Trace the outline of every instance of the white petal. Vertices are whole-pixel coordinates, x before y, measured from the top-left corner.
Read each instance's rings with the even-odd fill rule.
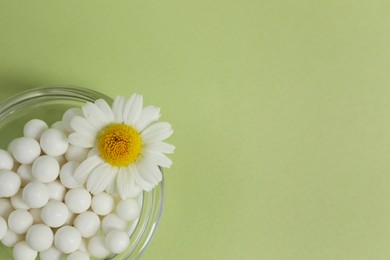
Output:
[[[167,154],[171,154],[174,152],[175,148],[175,146],[164,142],[158,142],[154,143],[146,144],[144,146],[144,149],[156,152],[167,153]]]
[[[173,130],[170,124],[166,122],[159,122],[150,126],[144,130],[141,134],[141,139],[142,139],[144,143],[152,143],[161,141],[169,137],[173,132]]]
[[[140,186],[143,190],[148,191],[150,191],[153,187],[153,185],[152,185],[146,181],[140,176],[138,171],[134,164],[129,167],[129,171],[130,171],[133,177],[136,184]]]
[[[137,162],[137,166],[136,164],[139,173],[142,178],[153,185],[156,185],[161,178],[162,177],[158,176],[158,172],[161,175],[160,171],[157,166],[152,164],[153,163],[148,163],[150,162],[144,159],[146,158],[142,158]]]
[[[140,188],[136,185],[135,184],[132,174],[131,174],[129,169],[122,167],[119,170],[117,178],[117,186],[118,192],[120,196],[123,200],[128,198],[137,196],[140,192]]]
[[[153,151],[147,150],[149,149],[144,149],[143,153],[143,157],[144,157],[148,159],[148,161],[152,162],[156,165],[167,168],[170,168],[172,164],[172,161],[164,154],[160,152]]]
[[[112,194],[118,194],[117,184],[115,178],[112,178],[110,182],[106,188],[106,192]]]
[[[68,132],[72,132],[75,130],[71,127],[70,123],[72,119],[76,116],[82,116],[82,112],[80,108],[70,108],[63,114],[62,121],[63,122],[65,127]]]
[[[138,119],[142,111],[143,102],[143,98],[141,95],[133,94],[126,102],[126,103],[123,110],[123,115],[124,123],[130,125],[134,125]]]
[[[94,195],[103,191],[106,189],[110,182],[116,175],[117,169],[113,167],[107,163],[104,163],[94,169],[90,174],[87,180],[86,189]]]
[[[100,157],[96,156],[92,156],[83,161],[78,167],[75,172],[74,175],[75,180],[81,183],[84,183],[88,176],[91,172],[93,170],[98,166],[104,163],[104,162]]]
[[[78,116],[76,116],[71,120],[70,124],[74,131],[84,136],[96,136],[97,132],[98,129],[95,129],[84,117]]]
[[[110,107],[104,99],[99,99],[95,101],[96,106],[104,113],[107,118],[109,122],[114,122],[115,120],[114,115]]]
[[[109,123],[110,123],[108,119],[105,115],[95,104],[88,102],[82,108],[83,113],[85,118],[87,119],[90,124],[94,126],[95,129],[101,129]]]
[[[134,125],[136,130],[140,132],[142,132],[145,128],[159,119],[160,115],[160,108],[158,107],[152,106],[148,106],[144,108],[143,109],[138,120]]]
[[[98,156],[100,154],[99,150],[96,146],[92,148],[91,148],[88,153],[87,157],[96,156]]]
[[[73,145],[85,148],[90,148],[94,146],[95,140],[93,137],[89,137],[83,136],[77,133],[71,133],[68,138],[68,142]]]
[[[125,98],[121,96],[117,96],[114,101],[112,106],[112,110],[114,114],[115,118],[115,122],[119,123],[123,123],[123,110],[125,103]]]

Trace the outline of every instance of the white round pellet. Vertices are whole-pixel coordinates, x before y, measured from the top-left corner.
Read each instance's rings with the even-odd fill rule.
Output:
[[[104,239],[104,236],[98,235],[91,238],[88,243],[88,250],[91,255],[97,258],[102,258],[102,259],[106,257],[111,253],[107,247],[106,247]]]
[[[9,143],[7,147],[7,151],[12,155],[13,153],[13,148],[15,143],[15,139],[12,139]]]
[[[37,181],[34,181],[29,183],[24,187],[22,195],[23,201],[31,208],[40,208],[47,204],[47,203],[49,199],[49,191],[45,184],[42,183]]]
[[[97,194],[92,197],[91,207],[94,212],[99,215],[103,216],[107,215],[112,212],[113,208],[114,208],[115,204],[113,197],[109,194],[105,192],[102,192]]]
[[[6,233],[1,241],[5,246],[10,247],[14,246],[17,242],[22,241],[24,238],[24,236],[19,234],[14,233],[14,232],[9,229],[8,228],[7,233]]]
[[[53,232],[49,226],[42,224],[36,224],[29,228],[26,235],[26,240],[29,246],[34,250],[39,251],[39,252],[44,251],[51,247],[53,243]]]
[[[9,214],[14,210],[14,209],[11,203],[9,198],[0,198],[0,216],[4,218],[4,219],[8,219]]]
[[[41,218],[41,210],[43,209],[39,208],[33,208],[35,209],[30,209],[28,210],[32,216],[33,218],[33,224],[38,224],[43,222]]]
[[[82,238],[78,251],[84,252],[88,254],[87,241],[87,239]]]
[[[69,211],[66,205],[62,202],[56,200],[52,200],[47,203],[42,209],[41,213],[41,217],[44,223],[50,227],[54,227],[54,228],[62,226],[66,221],[68,218]]]
[[[24,125],[23,133],[25,137],[31,137],[37,140],[39,140],[40,137],[44,131],[48,129],[48,125],[43,120],[37,119],[33,119],[29,121]]]
[[[65,126],[65,125],[62,121],[58,121],[54,123],[51,126],[52,129],[56,129],[61,131],[65,133],[69,133],[68,132]]]
[[[61,182],[65,187],[70,189],[77,188],[82,186],[82,184],[78,182],[74,179],[74,173],[80,163],[75,161],[70,161],[65,164],[62,167],[60,171],[60,178]]]
[[[65,154],[69,144],[67,139],[67,135],[64,132],[54,128],[52,128],[43,132],[43,133],[40,139],[40,144],[42,148],[43,151],[47,154],[53,156],[58,156],[64,154]]]
[[[33,218],[31,214],[27,210],[17,209],[12,212],[11,213],[8,218],[8,228],[12,231],[17,234],[22,234],[26,233],[28,229],[32,226],[33,222]]]
[[[19,168],[21,164],[19,162],[15,161],[14,162],[12,170],[14,172],[16,172],[18,168]]]
[[[66,193],[66,188],[57,180],[55,180],[55,181],[47,183],[46,184],[47,189],[48,187],[49,193],[49,198],[54,200],[63,201]]]
[[[77,214],[73,213],[74,212],[69,211],[68,217],[65,223],[65,225],[73,225],[74,219],[76,218]]]
[[[40,259],[43,260],[63,260],[64,258],[64,254],[57,249],[52,245],[49,249],[46,250],[39,253]]]
[[[34,178],[32,174],[32,167],[31,165],[23,164],[19,166],[17,170],[17,173],[21,179],[21,186],[23,186],[23,187],[28,183],[34,180]]]
[[[96,234],[100,227],[100,220],[98,216],[95,212],[89,211],[85,211],[77,216],[74,221],[73,226],[77,228],[79,231],[82,237],[87,238],[91,237]]]
[[[0,150],[0,169],[11,170],[13,169],[14,161],[13,157],[11,155],[8,151],[1,149]]]
[[[37,256],[38,252],[34,250],[28,245],[26,241],[21,241],[16,244],[15,245],[13,249],[13,254],[14,260],[35,260],[35,259]]]
[[[41,152],[41,148],[38,142],[34,138],[30,137],[19,137],[21,138],[17,138],[12,141],[12,152],[13,156],[19,163],[24,164],[30,164],[39,156]]]
[[[77,250],[79,247],[82,239],[79,231],[75,228],[71,226],[64,226],[60,228],[59,228],[56,233],[54,239],[54,244],[58,250],[66,254],[69,254]]]
[[[91,203],[91,195],[86,189],[82,188],[75,188],[77,189],[72,189],[67,192],[65,196],[65,203],[68,207],[71,212],[76,213],[81,213],[85,211],[90,207]]]
[[[4,238],[4,237],[7,232],[8,228],[7,223],[3,217],[0,217],[0,240]]]
[[[46,155],[42,155],[35,160],[32,165],[32,174],[34,178],[44,183],[46,183],[54,181],[58,177],[60,168],[58,162],[54,157]]]
[[[130,242],[129,235],[125,232],[121,230],[115,229],[110,231],[107,235],[105,239],[105,243],[108,249],[112,252],[116,254],[118,254],[124,251],[128,246]]]
[[[63,114],[62,121],[66,130],[69,132],[73,132],[75,130],[71,127],[70,123],[74,116],[79,115],[77,116],[82,116],[82,112],[80,108],[70,108]]]
[[[17,209],[21,209],[28,210],[30,207],[23,201],[22,196],[22,189],[19,189],[19,190],[16,194],[11,197],[10,196],[10,201],[13,207],[13,208]]]
[[[89,151],[89,149],[72,145],[69,145],[68,149],[65,154],[65,156],[66,160],[70,161],[74,161],[81,162],[85,160]]]
[[[16,194],[18,191],[21,185],[21,180],[19,176],[15,173],[11,171],[5,170],[1,170],[0,173],[0,197],[10,197]]]
[[[117,205],[116,212],[118,216],[122,219],[126,221],[132,221],[138,218],[140,214],[140,207],[137,201],[133,199],[129,198],[119,202]]]
[[[123,220],[113,213],[111,213],[103,218],[102,223],[102,229],[106,234],[112,230],[115,229],[124,230],[127,228],[128,224],[128,223]]]
[[[61,168],[67,161],[64,155],[60,155],[58,156],[53,157],[56,159],[60,166]]]
[[[68,254],[67,260],[89,260],[90,258],[88,254],[84,252],[78,251],[76,251],[74,252],[69,255]]]

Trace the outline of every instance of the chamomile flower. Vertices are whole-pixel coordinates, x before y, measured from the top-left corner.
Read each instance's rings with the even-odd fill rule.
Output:
[[[163,141],[173,133],[171,125],[165,122],[157,122],[160,116],[160,111],[159,107],[149,106],[143,107],[143,99],[141,95],[133,94],[129,99],[121,96],[116,97],[111,108],[103,98],[91,103],[86,103],[82,108],[82,115],[75,115],[70,122],[74,132],[69,135],[69,143],[75,146],[92,149],[91,155],[81,163],[74,173],[74,178],[81,183],[86,182],[86,187],[93,195],[103,191],[120,195],[122,199],[135,196],[142,190],[149,191],[163,179],[159,166],[169,168],[173,162],[165,154],[173,153],[175,147]]]

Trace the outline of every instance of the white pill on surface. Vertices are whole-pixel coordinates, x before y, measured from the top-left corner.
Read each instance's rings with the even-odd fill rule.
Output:
[[[90,207],[91,203],[91,195],[86,189],[82,188],[75,188],[77,189],[72,189],[67,192],[65,196],[65,203],[68,207],[71,212],[76,213],[81,213],[85,211]]]
[[[11,213],[8,218],[8,228],[12,231],[17,234],[25,234],[30,227],[32,226],[33,222],[33,218],[31,214],[27,210],[17,209],[12,212]]]
[[[138,218],[140,214],[140,207],[137,201],[133,199],[129,198],[130,199],[121,200],[117,205],[116,212],[118,216],[122,219],[126,221],[132,221]]]
[[[96,234],[100,227],[100,219],[97,214],[91,211],[85,211],[77,216],[74,220],[73,226],[77,228],[79,231],[82,237],[87,238],[91,237]]]
[[[44,131],[48,129],[48,125],[43,120],[37,119],[33,119],[29,121],[24,125],[23,133],[25,137],[31,137],[37,140],[39,140],[40,137]]]
[[[102,259],[110,255],[111,252],[109,250],[106,246],[105,243],[104,236],[98,235],[91,238],[88,243],[88,250],[91,255],[97,258],[102,258]]]
[[[7,232],[8,228],[8,226],[6,220],[2,217],[0,215],[0,240],[2,240]]]
[[[62,155],[65,154],[69,144],[67,139],[67,135],[64,132],[54,128],[50,128],[44,132],[43,133],[40,139],[40,144],[42,148],[42,149],[47,155],[56,156]]]
[[[76,251],[74,252],[69,255],[68,254],[67,260],[89,260],[90,258],[88,254],[84,252],[78,251]]]
[[[0,198],[0,216],[4,218],[4,219],[8,219],[9,214],[14,210],[14,209],[11,203],[9,198]]]
[[[13,256],[14,260],[35,260],[38,254],[38,252],[34,250],[28,245],[26,241],[19,241],[13,248]]]
[[[105,240],[105,244],[110,251],[116,254],[118,254],[124,251],[128,247],[130,242],[129,235],[125,232],[121,230],[115,229],[113,230],[112,230],[106,235]]]
[[[59,228],[56,233],[54,239],[54,244],[57,249],[62,252],[66,254],[69,254],[77,250],[79,247],[82,239],[79,231],[75,228],[71,226],[64,226],[60,228]]]
[[[47,189],[48,187],[49,193],[49,198],[53,200],[63,201],[66,193],[66,189],[65,186],[62,185],[60,181],[56,180],[55,181],[47,183],[46,184]]]
[[[35,160],[32,165],[32,174],[36,180],[38,180],[44,183],[52,182],[53,181],[58,177],[60,169],[58,161],[53,157],[51,156],[46,155],[42,155]]]
[[[58,162],[61,168],[67,161],[64,155],[60,155],[58,156],[53,157],[58,161]]]
[[[28,210],[32,216],[33,218],[33,224],[38,224],[43,222],[41,218],[41,212],[42,208],[33,208],[35,209],[30,209]]]
[[[66,160],[71,161],[75,161],[80,162],[84,161],[87,157],[89,150],[88,148],[85,148],[72,145],[69,145],[69,146],[65,154],[65,156]]]
[[[50,227],[52,227],[56,228],[61,226],[65,223],[68,218],[69,211],[68,208],[63,202],[55,200],[52,200],[47,203],[42,209],[41,214],[41,218],[44,223]]]
[[[107,214],[111,213],[115,205],[114,198],[109,194],[105,192],[102,192],[97,194],[92,197],[91,207],[94,212],[99,215],[102,216],[109,215]]]
[[[73,225],[74,219],[76,218],[77,214],[73,213],[74,212],[69,211],[68,217],[65,223],[65,225]]]
[[[32,174],[32,167],[31,165],[23,164],[19,166],[16,173],[18,174],[21,179],[21,186],[23,187],[28,183],[34,180],[34,178]]]
[[[51,125],[52,130],[53,129],[56,129],[61,131],[67,134],[68,132],[66,128],[64,123],[61,121],[57,121]]]
[[[84,252],[88,254],[87,241],[89,240],[82,238],[78,251]]]
[[[16,194],[11,197],[10,196],[10,201],[14,209],[22,209],[27,210],[31,208],[24,202],[22,198],[22,194],[23,190],[21,189],[19,189],[19,190]]]
[[[63,185],[67,188],[71,189],[81,187],[82,185],[81,183],[77,182],[74,178],[74,173],[77,168],[80,164],[79,162],[73,161],[69,161],[62,166],[60,172],[60,180]]]
[[[9,229],[8,228],[7,233],[6,233],[1,241],[5,246],[10,247],[14,246],[17,242],[22,241],[24,239],[24,235],[18,234],[17,234]]]
[[[28,244],[32,249],[37,251],[39,252],[44,251],[51,247],[53,243],[53,237],[54,237],[52,229],[46,225],[42,224],[36,224],[29,228],[26,235],[26,240]]]
[[[22,164],[30,164],[39,156],[41,152],[41,148],[38,142],[34,138],[30,137],[19,137],[21,138],[17,138],[12,141],[12,154],[16,161],[17,161]]]
[[[40,260],[63,260],[64,258],[64,254],[57,249],[52,245],[49,249],[46,250],[39,253]]]
[[[28,183],[24,188],[22,194],[23,201],[31,208],[40,208],[47,204],[49,200],[49,191],[45,184],[42,183],[37,181],[35,181]]]
[[[11,170],[13,169],[14,164],[14,160],[12,156],[8,151],[1,149],[0,150],[0,169]]]
[[[79,115],[77,116],[82,116],[82,112],[80,108],[70,108],[63,114],[62,121],[66,130],[69,132],[73,132],[75,130],[71,127],[70,122],[74,116]]]
[[[13,154],[13,148],[15,141],[15,139],[12,139],[8,144],[6,151],[7,150],[12,156]]]
[[[21,185],[21,180],[19,176],[14,172],[6,170],[0,170],[0,197],[10,197],[16,194],[18,191]]]
[[[113,213],[111,213],[103,218],[102,223],[102,229],[106,234],[112,230],[115,229],[124,230],[127,228],[128,224],[128,223],[123,220]]]

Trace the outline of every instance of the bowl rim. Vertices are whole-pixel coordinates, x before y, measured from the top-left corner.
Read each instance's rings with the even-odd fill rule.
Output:
[[[150,192],[143,191],[141,213],[139,218],[133,231],[130,235],[130,244],[124,253],[117,255],[113,255],[106,259],[115,259],[125,253],[125,256],[121,259],[139,259],[150,244],[155,235],[156,231],[161,219],[164,204],[165,192],[165,186],[163,169],[160,168],[163,178],[161,182]],[[51,86],[39,87],[20,92],[0,102],[0,124],[6,119],[14,114],[19,109],[28,103],[44,99],[57,98],[63,100],[72,100],[88,102],[93,102],[99,99],[103,99],[112,104],[112,98],[100,92],[88,88],[68,85],[53,85]],[[133,237],[136,233],[137,237]]]

